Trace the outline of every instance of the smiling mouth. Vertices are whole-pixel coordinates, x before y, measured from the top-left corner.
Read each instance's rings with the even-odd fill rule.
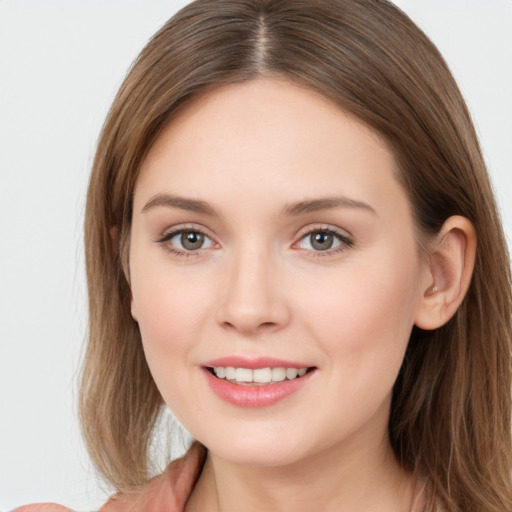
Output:
[[[233,384],[251,386],[261,386],[275,384],[283,381],[300,379],[305,375],[315,370],[315,367],[292,368],[279,367],[269,368],[271,367],[254,369],[238,367],[208,367],[207,369],[212,375],[221,380],[229,382]]]

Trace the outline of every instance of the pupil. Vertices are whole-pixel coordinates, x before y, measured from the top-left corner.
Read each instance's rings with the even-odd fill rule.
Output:
[[[327,250],[331,248],[333,243],[333,234],[318,232],[312,236],[312,245],[314,249],[321,250]]]
[[[196,232],[186,232],[181,234],[181,242],[183,247],[188,250],[195,250],[200,249],[202,245],[204,240],[204,235]]]

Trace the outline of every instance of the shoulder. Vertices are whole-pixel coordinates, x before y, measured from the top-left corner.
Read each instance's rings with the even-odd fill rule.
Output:
[[[39,503],[37,504],[31,504],[22,506],[17,508],[12,511],[14,512],[73,512],[72,509],[53,503]]]
[[[171,463],[162,474],[152,479],[139,493],[113,496],[100,510],[100,512],[132,512],[143,510],[147,512],[158,512],[162,510],[172,510],[178,512],[183,511],[186,503],[192,491],[202,469],[206,454],[205,449],[196,441],[183,457]]]
[[[203,466],[206,454],[205,449],[196,441],[183,457],[171,463],[162,474],[153,479],[139,492],[135,494],[114,496],[107,501],[100,510],[100,512],[156,512],[163,510],[173,510],[173,512],[182,512],[191,493]],[[11,512],[73,512],[72,509],[53,503],[38,503],[21,506]]]

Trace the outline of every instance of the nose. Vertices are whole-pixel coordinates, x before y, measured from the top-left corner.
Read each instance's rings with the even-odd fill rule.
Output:
[[[217,320],[223,327],[234,330],[246,335],[252,335],[262,332],[274,332],[286,326],[290,319],[290,312],[289,305],[286,299],[286,291],[282,285],[283,281],[276,263],[269,255],[257,250],[246,250],[234,256],[224,277],[223,290],[217,312]]]

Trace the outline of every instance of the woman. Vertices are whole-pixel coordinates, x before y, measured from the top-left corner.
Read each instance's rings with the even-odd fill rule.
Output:
[[[510,281],[508,257],[484,163],[466,106],[441,56],[419,29],[395,7],[381,0],[259,1],[202,0],[188,5],[162,28],[138,58],[115,99],[100,140],[89,187],[85,233],[91,328],[81,391],[81,419],[93,461],[118,492],[102,509],[110,510],[265,510],[494,511],[512,510],[510,416]],[[152,432],[165,403],[198,441],[187,455],[149,483]]]

